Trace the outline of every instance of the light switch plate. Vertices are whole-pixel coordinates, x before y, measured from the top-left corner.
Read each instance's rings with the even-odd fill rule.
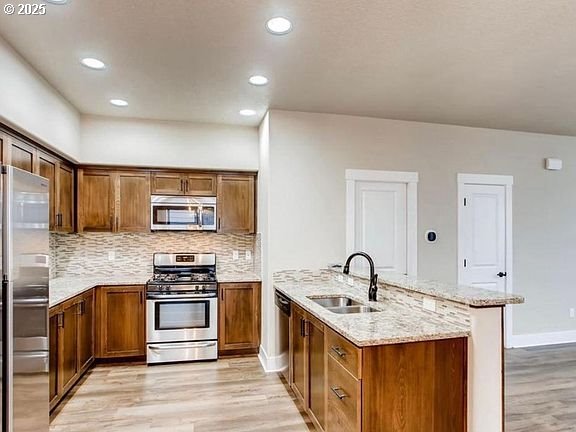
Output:
[[[235,261],[239,259],[239,252],[236,250],[235,249],[232,253],[232,259]]]
[[[353,277],[348,277],[346,281],[348,285],[352,286],[354,285],[354,281]]]
[[[252,252],[250,250],[246,250],[245,253],[245,259],[248,261],[252,259]]]
[[[436,300],[430,298],[424,297],[422,303],[422,305],[423,309],[434,312],[436,311]]]
[[[344,277],[341,273],[337,278],[339,282],[344,282]]]

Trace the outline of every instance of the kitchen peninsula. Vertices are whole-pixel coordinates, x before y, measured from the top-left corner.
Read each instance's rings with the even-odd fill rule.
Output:
[[[274,273],[274,288],[292,303],[289,325],[289,382],[297,397],[319,430],[346,430],[357,431],[386,430],[383,425],[394,424],[393,430],[467,431],[476,432],[500,429],[503,421],[503,366],[502,361],[503,339],[503,313],[505,305],[523,303],[523,297],[486,290],[413,279],[405,276],[381,275],[377,301],[368,301],[368,278],[356,275],[350,280],[337,269],[314,271],[287,271]],[[361,313],[343,313],[333,302],[360,306]]]

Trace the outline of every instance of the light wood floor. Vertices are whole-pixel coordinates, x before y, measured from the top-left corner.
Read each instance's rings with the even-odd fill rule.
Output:
[[[53,415],[50,432],[95,432],[103,431],[126,432],[147,431],[186,432],[275,431],[306,432],[313,429],[306,423],[278,374],[264,374],[257,357],[241,359],[221,360],[217,362],[180,364],[149,367],[145,366],[99,366],[91,371],[72,397],[65,400]]]
[[[560,346],[508,350],[506,354],[507,371],[506,376],[506,432],[561,432],[576,431],[576,345],[564,345]]]
[[[313,429],[306,416],[302,415],[278,374],[264,374],[256,357],[243,359],[222,360],[217,362],[168,365],[152,367],[140,366],[100,366],[90,372],[71,398],[67,398],[52,417],[51,432],[86,432],[103,431],[126,432],[146,431],[187,432],[214,432],[271,431],[306,432]],[[509,350],[506,354],[507,373],[506,378],[506,432],[561,432],[576,431],[576,345]]]

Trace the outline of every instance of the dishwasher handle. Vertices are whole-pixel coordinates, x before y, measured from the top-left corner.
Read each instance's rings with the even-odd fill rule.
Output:
[[[286,316],[290,316],[291,314],[291,300],[285,295],[277,290],[275,290],[275,303],[282,313],[286,315]]]

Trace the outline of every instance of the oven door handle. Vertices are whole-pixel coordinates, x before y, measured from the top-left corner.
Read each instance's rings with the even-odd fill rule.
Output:
[[[149,349],[158,351],[163,350],[188,349],[197,348],[205,348],[215,346],[217,342],[197,342],[199,343],[185,344],[177,344],[155,345],[148,345]]]
[[[148,294],[147,297],[148,300],[161,300],[165,302],[177,302],[181,300],[187,300],[217,298],[217,294],[215,292],[214,294],[180,295],[176,296],[162,295],[152,295]]]

